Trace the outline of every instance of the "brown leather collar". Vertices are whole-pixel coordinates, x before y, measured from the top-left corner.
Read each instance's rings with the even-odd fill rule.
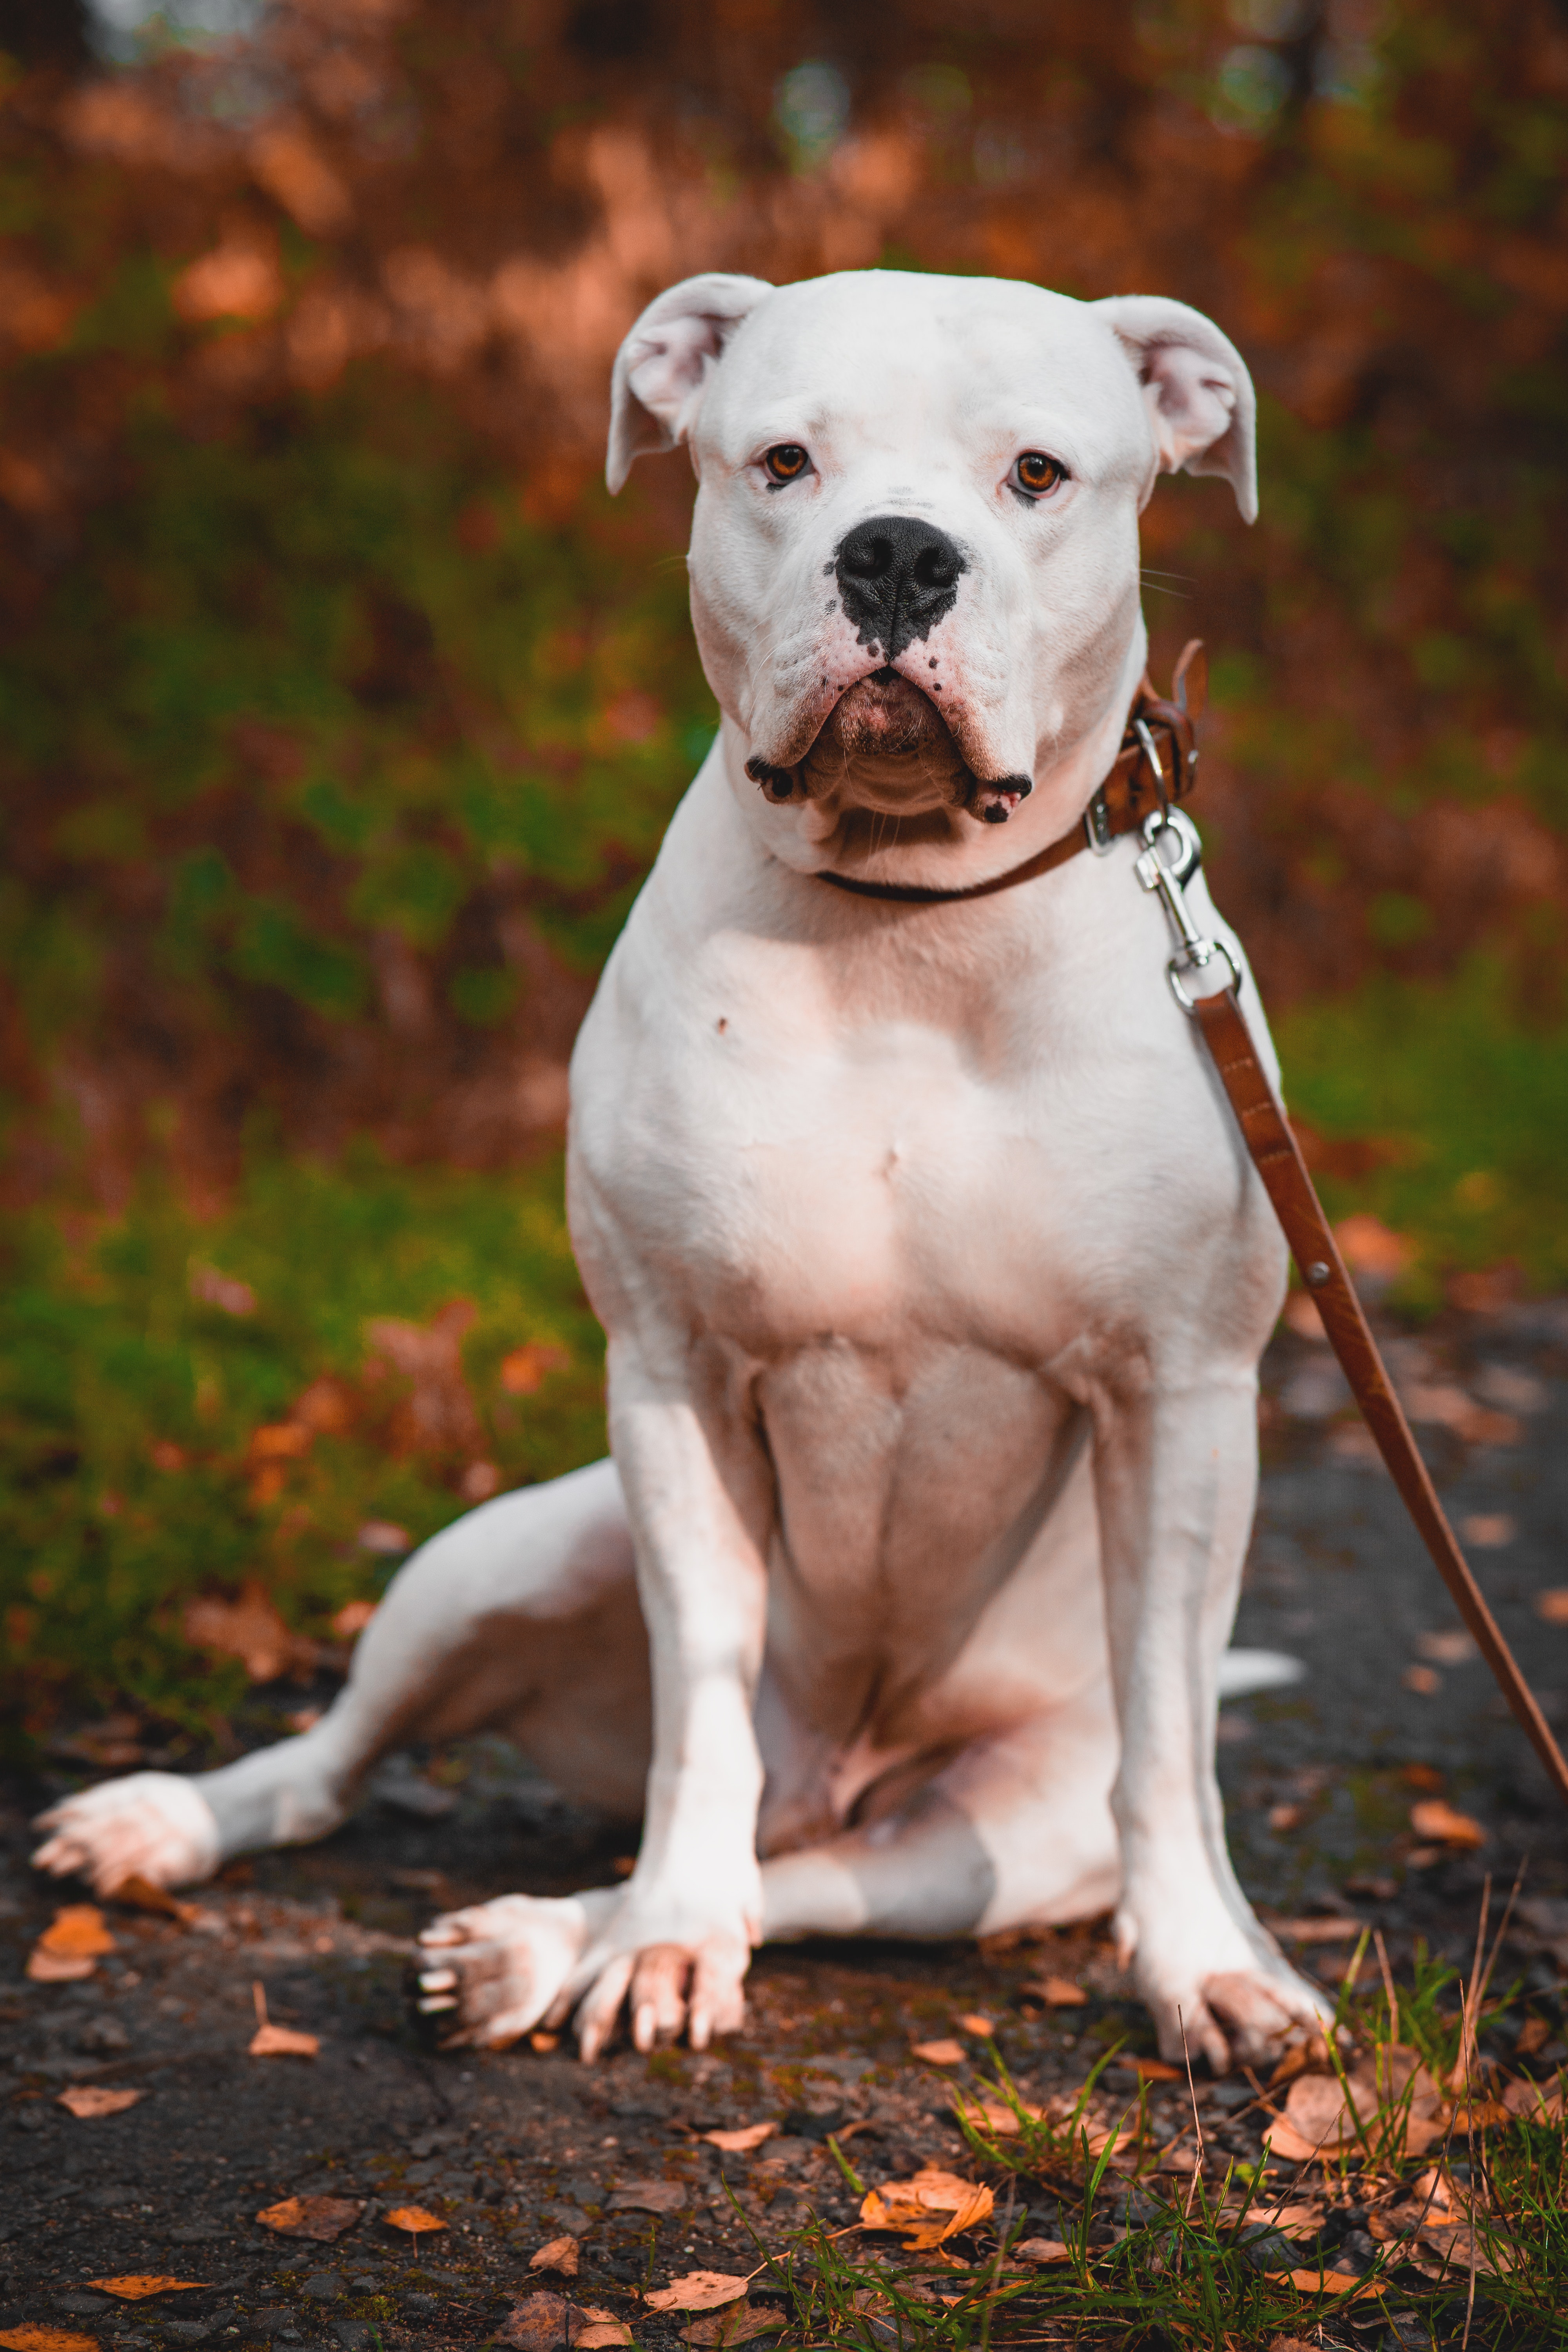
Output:
[[[879,882],[819,869],[812,877],[859,897],[902,904],[931,905],[980,899],[1023,884],[1058,867],[1087,847],[1102,854],[1116,837],[1139,828],[1154,807],[1181,801],[1194,788],[1198,762],[1193,731],[1205,698],[1205,667],[1201,641],[1190,641],[1176,664],[1170,700],[1158,698],[1146,673],[1133,704],[1117,760],[1072,830],[1017,866],[967,887],[946,888]]]

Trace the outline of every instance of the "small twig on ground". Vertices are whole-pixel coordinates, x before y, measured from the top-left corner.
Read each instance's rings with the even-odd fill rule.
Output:
[[[1206,2150],[1199,2116],[1190,2052],[1182,2011],[1178,2008],[1178,2023],[1182,2034],[1184,2055],[1193,2114],[1196,2147],[1196,2155],[1194,2170],[1190,2178],[1184,2218],[1190,2221],[1193,2198],[1206,2158]]]

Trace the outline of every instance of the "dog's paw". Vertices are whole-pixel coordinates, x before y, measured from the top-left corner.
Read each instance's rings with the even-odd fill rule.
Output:
[[[574,2021],[583,2058],[592,2062],[611,2034],[623,2002],[627,2005],[635,2046],[642,2053],[685,2036],[693,2051],[705,2050],[713,2037],[740,2031],[745,2017],[744,1979],[750,1964],[751,1942],[743,1933],[713,1931],[688,1942],[649,1943],[608,1956],[580,1999]]]
[[[106,1783],[67,1799],[37,1818],[34,1827],[53,1832],[33,1856],[34,1866],[59,1876],[79,1874],[106,1896],[131,1877],[139,1877],[163,1888],[193,1884],[210,1877],[222,1859],[220,1832],[211,1809],[192,1780],[172,1774],[143,1772]]]
[[[512,1895],[442,1916],[423,1931],[419,1940],[426,1958],[418,1975],[417,2007],[423,2015],[450,2019],[452,2030],[442,2034],[442,2047],[505,2046],[539,2024],[556,2005],[594,1937],[602,1930],[621,1898],[621,1889],[603,1889],[555,1900]]]
[[[1173,2064],[1205,2058],[1214,2073],[1224,2074],[1237,2064],[1257,2065],[1279,2058],[1283,2037],[1299,2023],[1319,2031],[1334,2014],[1331,2001],[1280,1959],[1267,1962],[1249,1955],[1239,1964],[1215,1969],[1181,1991],[1169,1985],[1147,1990],[1144,1996],[1156,2021],[1161,2054]]]

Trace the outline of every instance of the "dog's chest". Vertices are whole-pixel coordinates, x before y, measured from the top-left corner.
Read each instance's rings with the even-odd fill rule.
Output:
[[[634,1219],[675,1212],[682,1233],[680,1281],[703,1328],[765,1363],[831,1338],[897,1358],[923,1339],[1031,1353],[1048,1340],[1049,1314],[1041,1294],[1020,1296],[1019,1271],[1055,1260],[1078,1212],[1078,1187],[1047,1107],[1027,1084],[981,1067],[970,1038],[913,1021],[891,1021],[803,1039],[795,1050],[752,1052],[744,1034],[715,1037],[699,1066],[688,1063],[653,1121],[659,1139],[621,1192]]]

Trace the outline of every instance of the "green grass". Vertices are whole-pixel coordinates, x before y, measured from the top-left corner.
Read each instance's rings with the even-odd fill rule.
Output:
[[[602,1339],[579,1287],[565,1231],[558,1160],[502,1176],[394,1170],[366,1152],[332,1171],[297,1161],[258,1164],[226,1214],[203,1221],[151,1182],[118,1218],[18,1221],[9,1234],[0,1312],[0,1591],[7,1712],[37,1732],[71,1709],[130,1705],[193,1737],[211,1736],[246,1688],[242,1668],[195,1656],[180,1633],[181,1603],[194,1594],[262,1583],[293,1629],[321,1638],[343,1601],[375,1596],[388,1564],[357,1545],[361,1525],[379,1518],[422,1539],[466,1507],[458,1484],[475,1458],[493,1463],[506,1486],[555,1473],[603,1451]],[[375,1370],[371,1322],[387,1317],[419,1324],[459,1298],[473,1305],[461,1358],[476,1424],[466,1443],[410,1443],[406,1378]],[[307,1450],[261,1476],[254,1432],[287,1423],[307,1388],[331,1380],[342,1429],[315,1433]],[[506,1355],[531,1342],[553,1352],[533,1393],[509,1395],[500,1375]],[[237,1316],[192,1292],[205,1268],[250,1290],[255,1310]]]
[[[1412,1305],[1430,1302],[1443,1271],[1515,1260],[1531,1284],[1544,1289],[1568,1285],[1568,1221],[1563,1213],[1563,1169],[1568,1159],[1568,1029],[1559,1017],[1536,1017],[1518,1001],[1516,980],[1500,959],[1476,958],[1449,982],[1426,984],[1382,977],[1352,994],[1302,1006],[1275,1024],[1291,1114],[1327,1139],[1368,1144],[1371,1164],[1351,1181],[1326,1171],[1319,1181],[1332,1214],[1369,1209],[1418,1244],[1420,1262],[1405,1290]]]
[[[1156,2173],[1161,2148],[1149,2134],[1146,2085],[1134,2101],[1105,2099],[1101,2060],[1071,2102],[1041,2116],[1023,2102],[1000,2059],[981,2096],[1013,2114],[1017,2128],[1000,2136],[962,2098],[955,2103],[978,2176],[994,2186],[992,2220],[920,2260],[815,2221],[769,2258],[752,2293],[755,2311],[768,2305],[788,2347],[861,2346],[865,2352],[984,2352],[992,2345],[1265,2352],[1275,2345],[1473,2347],[1476,2352],[1542,2352],[1563,2342],[1563,2300],[1568,2292],[1568,2162],[1562,2128],[1514,2121],[1471,2132],[1455,2105],[1468,2084],[1478,2101],[1501,2086],[1495,2059],[1464,2059],[1464,1994],[1452,1971],[1418,1950],[1413,1980],[1395,1990],[1397,2021],[1383,1987],[1342,1998],[1336,2069],[1375,2063],[1395,2037],[1426,2063],[1451,2096],[1447,2138],[1415,2157],[1404,2153],[1410,2095],[1391,2101],[1342,2151],[1305,2167],[1215,2155],[1189,2179]],[[1288,2238],[1257,2214],[1283,2201],[1313,2202],[1327,2217],[1371,2214],[1382,2234],[1372,2266],[1351,2285],[1310,2292],[1289,2273],[1336,2273],[1335,2233]],[[1409,2216],[1426,2211],[1434,2168],[1472,2200],[1478,2260],[1473,2283],[1467,2242],[1444,2263],[1414,2235]],[[1026,2272],[1010,2251],[1038,2226],[1025,2217],[1044,2200],[1057,2210],[1065,2261]],[[1472,2031],[1483,2052],[1500,2026],[1520,2022],[1507,1995],[1476,2004]],[[1131,2127],[1130,2145],[1102,2136],[1119,2119]],[[834,2148],[851,2188],[864,2188],[848,2159]]]

